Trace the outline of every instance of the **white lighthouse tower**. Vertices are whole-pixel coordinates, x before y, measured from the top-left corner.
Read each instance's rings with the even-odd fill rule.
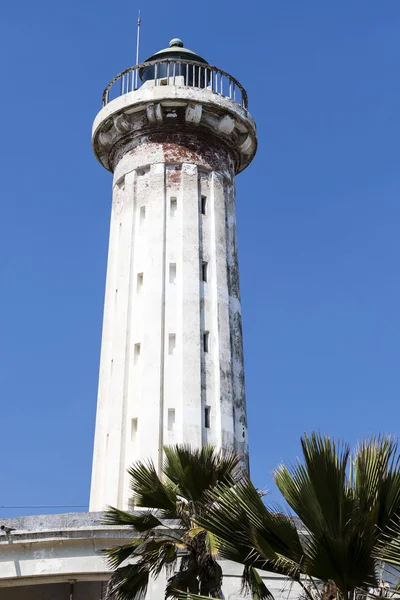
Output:
[[[128,466],[138,459],[152,459],[158,468],[161,464],[164,445],[182,443],[198,448],[205,444],[237,450],[247,463],[248,451],[235,209],[235,176],[251,162],[256,150],[255,124],[247,110],[247,94],[237,80],[184,47],[180,40],[174,38],[168,48],[150,57],[147,62],[122,72],[107,87],[103,97],[103,106],[93,124],[93,150],[102,165],[114,174],[107,274],[90,507],[91,512],[101,510],[108,504],[125,509],[129,507]]]

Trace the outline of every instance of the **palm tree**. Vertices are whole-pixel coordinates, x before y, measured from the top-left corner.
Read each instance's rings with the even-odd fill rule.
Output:
[[[144,597],[151,576],[155,578],[165,569],[168,577],[165,597],[175,597],[177,590],[214,597],[221,596],[222,571],[216,560],[216,544],[214,536],[195,523],[207,507],[206,493],[218,485],[230,486],[238,482],[241,476],[239,456],[231,452],[219,452],[209,446],[194,451],[187,446],[164,447],[165,459],[160,477],[152,462],[137,462],[129,470],[131,481],[132,498],[138,511],[132,513],[110,507],[105,513],[104,522],[111,525],[129,525],[132,529],[132,540],[127,544],[105,550],[110,565],[114,571],[109,587],[109,595],[120,600],[139,600]]]
[[[256,489],[249,480],[240,481],[233,487],[222,484],[207,493],[208,510],[199,517],[199,523],[217,537],[220,556],[244,564],[244,579],[257,597],[258,582],[254,576],[254,568],[280,573],[290,578],[303,588],[303,594],[311,600],[317,597],[327,600],[338,596],[344,600],[349,600],[356,593],[362,593],[369,587],[379,587],[382,550],[388,548],[393,539],[393,523],[400,523],[400,467],[397,442],[387,437],[374,438],[363,441],[352,455],[348,446],[317,434],[301,438],[303,461],[290,467],[281,464],[275,472],[275,482],[291,510],[291,514],[286,514],[276,509],[266,507]],[[396,544],[399,559],[399,543],[391,543],[392,551]]]

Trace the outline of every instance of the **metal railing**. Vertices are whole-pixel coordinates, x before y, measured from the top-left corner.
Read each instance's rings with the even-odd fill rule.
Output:
[[[112,100],[125,94],[139,89],[144,81],[153,80],[155,86],[164,85],[176,85],[180,87],[190,87],[209,90],[214,93],[230,98],[247,110],[248,106],[248,99],[246,91],[236,79],[220,69],[204,63],[180,59],[164,59],[146,62],[133,66],[121,72],[108,84],[103,93],[102,99],[103,107]]]

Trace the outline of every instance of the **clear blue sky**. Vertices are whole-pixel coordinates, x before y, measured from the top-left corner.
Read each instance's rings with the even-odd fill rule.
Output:
[[[171,37],[181,37],[186,45],[237,78],[247,88],[251,112],[258,125],[259,151],[253,164],[238,178],[238,223],[252,476],[258,486],[271,487],[271,471],[281,460],[292,461],[299,453],[299,435],[314,429],[354,442],[359,438],[378,431],[397,433],[399,425],[400,305],[399,259],[400,191],[400,42],[400,0],[353,0],[330,2],[303,0],[168,2],[132,2],[23,0],[3,5],[0,32],[2,96],[0,262],[1,292],[0,329],[0,379],[2,406],[0,444],[1,470],[0,505],[88,504],[111,196],[111,177],[91,155],[91,123],[100,106],[102,90],[113,76],[134,62],[136,13],[142,8],[142,59],[168,44]],[[61,510],[0,510],[0,516]]]

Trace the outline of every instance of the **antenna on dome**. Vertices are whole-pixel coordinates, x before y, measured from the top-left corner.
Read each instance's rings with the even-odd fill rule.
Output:
[[[139,55],[140,35],[140,28],[141,22],[140,9],[138,12],[137,30],[136,51],[136,67],[139,63]],[[135,72],[135,89],[137,89],[138,85],[138,69],[136,69]]]

